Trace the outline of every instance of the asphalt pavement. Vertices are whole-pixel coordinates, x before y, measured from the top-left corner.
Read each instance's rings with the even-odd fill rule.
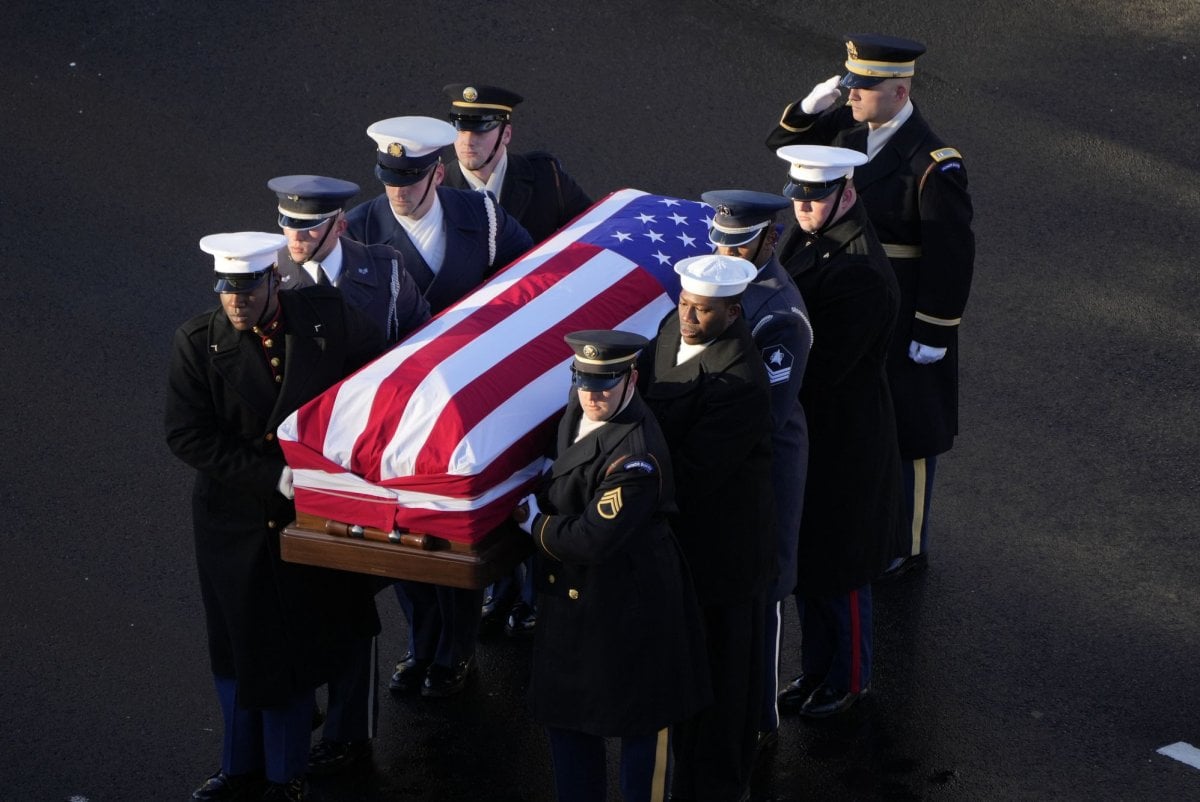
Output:
[[[275,227],[272,175],[314,172],[351,179],[376,194],[367,125],[386,116],[445,113],[444,83],[467,81],[508,85],[526,95],[514,125],[513,150],[550,149],[594,198],[626,186],[684,198],[730,186],[778,190],[787,169],[762,143],[784,106],[841,69],[843,32],[874,30],[926,41],[913,96],[941,136],[964,154],[976,211],[978,252],[972,297],[962,327],[962,435],[939,465],[929,570],[877,593],[874,693],[844,721],[816,728],[789,718],[755,778],[756,800],[1200,800],[1200,769],[1156,751],[1172,743],[1200,744],[1197,687],[1200,635],[1197,391],[1200,387],[1197,256],[1200,246],[1200,7],[1192,0],[1064,0],[1048,3],[702,1],[265,3],[13,0],[0,33],[0,377],[0,510],[7,525],[0,571],[0,800],[180,800],[218,765],[220,717],[209,674],[188,515],[189,471],[166,450],[161,423],[169,340],[177,324],[213,304],[203,234]],[[384,699],[373,771],[315,786],[321,800],[551,800],[546,741],[523,707],[529,644],[491,636],[480,647],[481,672],[464,695],[448,700]],[[404,633],[394,598],[381,594],[383,671],[403,651]],[[785,635],[785,680],[799,664],[794,610]]]

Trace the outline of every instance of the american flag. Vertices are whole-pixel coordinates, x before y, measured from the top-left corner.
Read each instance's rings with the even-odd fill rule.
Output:
[[[712,210],[705,204],[625,189],[603,199],[565,228],[443,312],[383,356],[296,411],[281,426],[277,435],[294,474],[297,510],[317,516],[388,531],[419,532],[468,543],[480,539],[509,516],[517,500],[535,486],[570,388],[571,351],[562,336],[581,329],[622,329],[653,337],[660,320],[674,307],[680,287],[672,266],[681,258],[711,252],[707,236]]]

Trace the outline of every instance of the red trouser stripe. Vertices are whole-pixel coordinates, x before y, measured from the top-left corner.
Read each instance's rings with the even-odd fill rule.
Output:
[[[854,590],[849,593],[848,599],[851,648],[849,683],[849,692],[858,694],[861,690],[861,680],[862,660],[861,647],[862,641],[858,591]]]

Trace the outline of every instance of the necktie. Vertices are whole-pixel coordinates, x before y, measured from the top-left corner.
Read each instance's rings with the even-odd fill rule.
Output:
[[[318,263],[317,268],[318,279],[316,283],[320,286],[330,286],[331,284],[327,274],[322,266]]]

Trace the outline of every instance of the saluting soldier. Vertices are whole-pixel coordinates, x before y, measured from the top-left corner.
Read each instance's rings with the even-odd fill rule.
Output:
[[[293,411],[379,354],[386,345],[381,331],[331,287],[311,287],[282,293],[274,259],[285,238],[278,233],[245,232],[205,236],[199,245],[213,257],[221,308],[196,316],[176,330],[171,359],[165,417],[166,440],[173,453],[197,471],[192,497],[196,559],[206,619],[211,666],[224,720],[221,768],[192,793],[196,800],[254,799],[304,800],[315,689],[345,667],[345,656],[373,639],[380,627],[369,576],[287,563],[280,556],[279,529],[294,519],[292,477],[274,433],[279,423]]]
[[[896,413],[904,479],[908,536],[900,556],[892,563],[890,575],[924,566],[928,537],[928,521],[937,456],[949,450],[958,431],[958,329],[968,299],[974,264],[973,210],[962,156],[935,134],[910,98],[916,60],[927,48],[917,41],[873,34],[846,35],[846,75],[819,83],[805,98],[788,106],[766,143],[773,149],[789,144],[831,144],[866,153],[869,161],[855,172],[855,185],[897,278],[900,291],[900,311],[888,359],[888,374]],[[847,103],[840,105],[841,89],[847,89]]]
[[[783,600],[791,596],[795,588],[797,547],[808,458],[807,426],[799,395],[813,335],[802,295],[774,255],[782,226],[777,225],[777,214],[792,205],[789,199],[776,194],[746,190],[721,190],[702,193],[701,199],[715,209],[708,237],[718,254],[746,259],[759,271],[742,294],[741,307],[770,382],[772,463],[771,476],[775,499],[776,578],[766,594],[762,699],[759,728],[759,747],[768,747],[776,743],[778,724],[777,694]]]
[[[412,277],[404,267],[403,256],[392,247],[380,244],[364,245],[345,236],[347,224],[344,212],[345,204],[359,192],[359,186],[352,182],[316,175],[289,175],[272,178],[267,185],[278,197],[278,223],[287,239],[286,248],[280,251],[278,262],[282,289],[290,289],[317,284],[329,284],[338,287],[348,304],[364,311],[378,324],[390,343],[397,342],[429,318],[429,306]]]
[[[605,737],[621,738],[621,792],[626,802],[666,800],[671,726],[695,713],[710,700],[702,626],[691,582],[678,544],[666,519],[674,507],[674,484],[669,450],[658,424],[637,393],[636,358],[648,340],[629,332],[588,330],[571,333],[565,338],[576,354],[571,365],[573,390],[559,425],[554,460],[544,488],[522,500],[514,516],[533,539],[541,619],[535,634],[529,695],[534,719],[545,725],[551,749],[558,800],[565,802],[604,802],[606,795]]]
[[[663,319],[654,343],[642,354],[640,387],[668,442],[675,472],[677,512],[670,519],[692,572],[704,620],[714,700],[712,705],[676,728],[674,796],[689,800],[740,800],[748,794],[756,748],[761,698],[765,593],[774,579],[776,553],[771,472],[771,420],[769,383],[763,361],[744,317],[741,299],[758,270],[746,259],[712,254],[680,260],[674,267],[681,284],[677,310]]]
[[[518,154],[507,149],[513,135],[512,110],[524,99],[521,95],[501,87],[479,84],[448,84],[443,91],[452,99],[449,119],[458,131],[454,146],[457,160],[447,165],[445,185],[454,188],[490,191],[505,209],[521,223],[536,243],[542,242],[588,208],[593,202],[564,169],[560,161],[549,152],[535,151]]]
[[[784,194],[792,199],[797,224],[784,240],[779,257],[804,297],[815,335],[800,396],[808,422],[809,462],[799,540],[796,596],[802,624],[801,661],[803,672],[780,694],[780,706],[813,718],[833,716],[850,708],[870,687],[873,642],[871,581],[885,570],[902,534],[899,453],[885,363],[900,300],[895,277],[851,181],[856,166],[866,162],[864,154],[844,148],[794,145],[779,149],[778,156],[791,164]]]
[[[440,160],[441,150],[454,142],[458,132],[447,122],[427,117],[411,116],[381,120],[368,127],[367,135],[377,143],[375,174],[384,185],[385,192],[347,212],[347,233],[351,239],[367,244],[383,243],[392,246],[402,254],[405,268],[410,272],[436,315],[528,250],[534,244],[527,231],[489,194],[442,187],[446,169]]]

